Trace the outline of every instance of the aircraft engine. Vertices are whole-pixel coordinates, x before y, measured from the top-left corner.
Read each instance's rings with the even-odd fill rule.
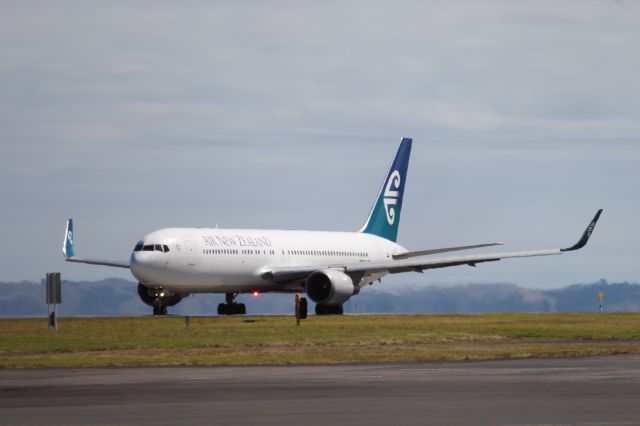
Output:
[[[138,287],[138,294],[141,300],[146,304],[150,306],[156,306],[158,301],[165,307],[169,306],[173,306],[180,302],[184,296],[179,294],[172,293],[165,289],[155,288],[146,286],[139,282]]]
[[[316,303],[324,305],[341,305],[351,297],[355,292],[355,288],[352,279],[342,271],[328,269],[326,270],[320,270],[312,273],[306,281],[305,290],[310,299]]]

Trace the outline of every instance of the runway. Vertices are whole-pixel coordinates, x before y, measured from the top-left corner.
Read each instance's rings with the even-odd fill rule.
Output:
[[[132,368],[0,370],[0,425],[175,425],[255,425],[300,424],[305,425],[398,425],[452,424],[531,425],[547,424],[618,425],[640,424],[640,356],[613,356],[579,359],[536,359],[451,363],[413,363],[295,366]]]

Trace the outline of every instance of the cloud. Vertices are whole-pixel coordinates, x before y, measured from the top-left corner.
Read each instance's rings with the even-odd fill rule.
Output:
[[[637,211],[640,176],[640,100],[639,9],[635,3],[587,1],[578,8],[571,3],[437,2],[323,2],[214,2],[112,2],[98,5],[79,2],[41,4],[22,2],[5,5],[0,21],[0,145],[0,198],[3,202],[1,233],[17,243],[1,249],[3,279],[31,279],[60,264],[58,249],[61,223],[72,214],[82,223],[81,236],[94,255],[128,256],[129,245],[153,226],[223,223],[247,226],[355,229],[361,222],[400,136],[414,136],[415,144],[401,235],[412,248],[508,235],[510,241],[547,244],[546,236],[573,230],[576,220],[601,206],[620,221],[601,237],[612,257],[605,265],[588,264],[581,277],[567,278],[576,270],[553,264],[566,276],[557,278],[535,266],[501,267],[506,276],[477,278],[529,283],[517,274],[558,282],[586,281],[605,276],[621,280],[636,279],[637,268],[618,252],[638,251],[637,238],[623,238],[623,230],[635,230],[632,211]],[[105,276],[101,269],[64,269],[79,279]],[[459,279],[458,272],[448,271],[441,278]],[[21,260],[32,255],[33,267]],[[533,222],[538,232],[526,231]]]

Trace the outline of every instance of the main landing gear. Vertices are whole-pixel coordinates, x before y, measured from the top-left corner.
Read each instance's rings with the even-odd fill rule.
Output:
[[[341,305],[327,305],[317,304],[316,303],[315,310],[316,315],[342,315],[343,313],[343,306]]]
[[[220,303],[217,309],[218,315],[242,315],[246,314],[246,308],[245,304],[239,303],[235,303],[235,299],[239,293],[226,293],[225,295],[226,303]]]
[[[296,293],[295,298],[295,316],[299,326],[299,320],[307,318],[308,314],[308,303],[306,297],[301,297],[299,293]]]

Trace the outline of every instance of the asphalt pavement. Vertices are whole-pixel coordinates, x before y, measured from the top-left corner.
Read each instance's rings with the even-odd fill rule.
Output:
[[[572,359],[532,359],[447,363],[386,363],[298,366],[259,366],[45,369],[0,369],[0,425],[210,425],[423,425],[427,424],[528,425],[552,424],[603,425],[640,425],[640,356],[610,356]]]

